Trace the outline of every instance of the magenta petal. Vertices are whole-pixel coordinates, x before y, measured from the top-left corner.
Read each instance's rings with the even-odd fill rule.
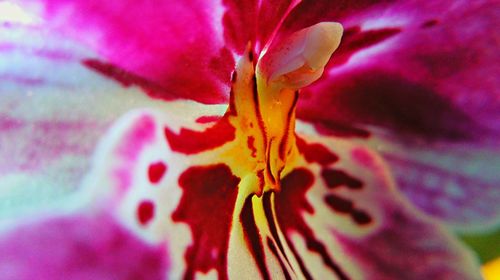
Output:
[[[41,2],[45,5],[44,13],[49,25],[79,40],[100,54],[106,61],[124,71],[148,80],[164,90],[151,94],[155,97],[164,99],[187,98],[208,103],[220,103],[227,99],[227,87],[234,62],[231,53],[224,45],[221,22],[223,7],[216,3],[204,1],[150,1],[146,2],[128,1],[68,1],[49,0]]]
[[[224,38],[227,45],[238,54],[242,54],[249,43],[254,44],[254,50],[258,53],[262,50],[272,37],[288,14],[291,10],[300,1],[294,0],[267,0],[263,1],[247,0],[223,0],[225,10],[222,23],[224,27]]]
[[[330,134],[367,137],[372,133],[371,142],[386,155],[405,194],[419,207],[431,215],[455,225],[492,225],[500,218],[500,209],[495,202],[500,195],[497,189],[499,181],[493,166],[498,166],[500,127],[498,78],[500,55],[496,50],[498,45],[494,38],[498,37],[498,31],[490,28],[499,24],[497,15],[500,5],[491,1],[460,3],[453,1],[441,1],[427,4],[397,1],[393,3],[372,3],[346,4],[344,9],[321,11],[321,5],[308,2],[298,6],[296,11],[315,13],[321,20],[336,18],[342,22],[346,31],[340,48],[333,56],[326,75],[314,86],[305,90],[298,111],[298,116],[313,123],[322,131]],[[286,27],[292,29],[311,20],[306,18],[302,21],[287,23]]]
[[[19,280],[38,279],[42,280],[71,279],[77,280],[94,279],[164,279],[168,270],[169,262],[165,245],[150,245],[139,239],[122,227],[111,217],[104,215],[87,215],[78,214],[71,216],[57,217],[27,225],[22,225],[0,236],[0,274],[3,279],[14,279]]]

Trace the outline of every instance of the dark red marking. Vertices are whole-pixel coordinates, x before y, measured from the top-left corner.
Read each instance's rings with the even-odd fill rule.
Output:
[[[363,183],[359,180],[349,175],[345,172],[340,170],[330,169],[323,169],[321,174],[328,188],[335,188],[341,186],[346,186],[351,189],[360,189],[363,187]]]
[[[296,141],[298,149],[304,156],[306,160],[311,163],[317,163],[324,166],[331,164],[335,162],[339,159],[336,155],[329,151],[326,147],[321,144],[317,143],[311,144],[306,143],[301,137],[296,136]]]
[[[257,87],[257,83],[255,73],[252,78],[253,91],[253,95],[252,95],[255,108],[255,114],[257,118],[258,124],[264,140],[264,145],[263,149],[267,151],[267,134],[265,126],[260,109],[258,94]]]
[[[140,203],[137,209],[137,217],[141,225],[145,225],[151,221],[154,216],[155,208],[155,207],[152,201],[146,200]]]
[[[276,248],[274,244],[270,238],[267,238],[267,244],[273,254],[277,259],[281,267],[286,280],[291,280],[290,274],[289,273],[285,265],[281,259]]]
[[[353,202],[347,199],[337,196],[338,195],[329,194],[324,199],[328,206],[337,212],[345,214],[349,214],[353,220],[355,222],[360,225],[365,225],[371,223],[372,219],[365,211],[361,210],[355,208]]]
[[[360,210],[354,210],[351,214],[352,217],[355,222],[360,225],[364,225],[368,224],[372,222],[372,218],[364,211]]]
[[[202,116],[196,119],[196,122],[199,123],[203,124],[215,122],[221,119],[222,117],[223,116],[219,116],[213,115],[215,116]]]
[[[159,182],[164,175],[167,170],[167,165],[164,163],[160,161],[160,162],[153,163],[149,165],[148,172],[148,177],[150,182],[154,184]]]
[[[186,154],[194,154],[215,148],[223,145],[235,139],[235,129],[226,117],[224,117],[214,125],[201,132],[184,128],[181,129],[179,134],[176,134],[166,126],[164,131],[166,138],[172,150],[175,151]]]
[[[353,209],[354,205],[352,201],[343,198],[335,195],[330,194],[325,197],[325,202],[334,210],[341,213],[350,213]]]
[[[267,149],[267,153],[266,157],[267,163],[266,165],[267,175],[268,173],[271,180],[272,183],[276,183],[276,179],[272,172],[271,167],[271,158],[270,156],[271,148],[274,138],[271,138],[269,144],[269,148]]]
[[[232,84],[236,83],[237,77],[237,72],[235,71],[233,71],[231,77],[231,83],[234,83]]]
[[[315,237],[314,233],[304,220],[303,215],[306,212],[311,214],[315,212],[312,207],[306,199],[306,194],[314,182],[314,175],[306,169],[300,168],[293,171],[283,178],[281,192],[276,197],[275,203],[276,205],[276,213],[278,221],[285,235],[288,244],[298,261],[302,271],[306,278],[312,279],[300,256],[288,236],[292,231],[296,232],[302,235],[306,242],[308,249],[319,254],[324,262],[337,276],[340,280],[346,280],[350,278],[343,271],[332,259],[326,250],[325,246]]]
[[[477,139],[487,131],[482,126],[447,98],[430,86],[412,81],[394,72],[372,68],[355,71],[331,84],[320,89],[323,94],[321,98],[316,97],[313,92],[303,91],[308,98],[299,103],[298,113],[301,118],[317,124],[317,128],[323,127],[322,133],[336,129],[328,126],[332,123],[345,123],[371,125],[377,126],[391,130],[399,138],[408,141],[414,141],[420,139],[431,142],[444,140],[452,142],[467,141]],[[339,107],[343,110],[336,111],[328,110],[333,107]],[[437,63],[435,60],[428,63]]]
[[[300,117],[304,119],[304,120],[313,121],[315,127],[321,134],[328,135],[332,135],[342,137],[346,137],[351,138],[349,137],[360,138],[366,138],[370,137],[371,133],[364,129],[355,126],[351,124],[344,123],[340,121],[328,120],[314,120],[308,117],[301,115]]]
[[[193,279],[197,271],[205,273],[212,269],[217,269],[219,279],[227,279],[227,254],[232,217],[240,179],[233,175],[229,167],[223,164],[217,165],[191,167],[182,174],[179,179],[179,186],[184,190],[179,204],[172,215],[172,219],[177,222],[183,222],[189,225],[192,234],[193,242],[188,248],[184,255],[187,266],[183,279]]]
[[[249,136],[248,138],[247,136],[247,145],[251,152],[251,156],[255,158],[256,157],[256,153],[257,151],[255,147],[255,138],[253,136]]]
[[[269,271],[267,269],[262,241],[259,230],[256,225],[253,212],[252,199],[252,195],[246,198],[244,205],[240,214],[241,223],[245,234],[245,238],[247,245],[255,260],[260,273],[263,279],[270,279]]]
[[[277,227],[275,222],[273,214],[273,210],[271,200],[271,194],[274,192],[265,192],[263,198],[263,206],[266,218],[268,222],[271,235],[277,244],[278,247],[280,251],[285,258],[288,263],[290,264],[289,260],[286,253],[285,253],[283,245],[279,236],[278,233]]]
[[[232,72],[231,81],[231,88],[230,92],[229,101],[228,114],[234,116],[238,115],[237,114],[236,106],[235,101],[235,97],[234,86],[236,82],[237,78],[237,72],[235,71]]]
[[[237,114],[237,111],[235,101],[235,94],[232,86],[230,92],[230,97],[228,110],[228,114],[234,116],[238,115]]]
[[[422,23],[420,27],[423,28],[428,28],[436,26],[439,22],[437,19],[431,19],[433,20],[424,21],[426,22]]]
[[[153,82],[152,81],[127,71],[115,65],[108,63],[103,62],[95,59],[83,59],[82,64],[91,69],[119,83],[124,87],[137,86],[141,88],[150,96],[156,98],[160,98],[166,100],[171,100],[176,98],[167,90],[160,85]]]
[[[279,155],[280,159],[285,160],[285,158],[286,150],[289,138],[290,131],[292,124],[292,118],[295,112],[296,107],[299,96],[299,92],[295,90],[294,95],[294,99],[292,105],[289,110],[287,114],[287,117],[285,125],[285,131],[279,145]]]
[[[262,191],[264,187],[265,184],[264,171],[262,168],[261,170],[257,171],[257,176],[259,180],[259,190]],[[258,195],[262,195],[260,194],[262,193],[258,194]]]

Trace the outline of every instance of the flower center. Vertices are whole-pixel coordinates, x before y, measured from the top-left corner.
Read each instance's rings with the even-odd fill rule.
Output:
[[[249,149],[252,160],[243,159],[238,155],[232,155],[235,160],[234,168],[241,169],[252,178],[248,178],[250,191],[260,196],[263,192],[270,190],[280,191],[280,179],[291,170],[298,155],[295,140],[295,109],[298,99],[300,88],[308,85],[317,80],[322,74],[325,66],[334,50],[338,47],[342,33],[342,26],[337,23],[323,22],[301,30],[283,38],[279,38],[255,60],[253,52],[249,48],[238,62],[232,80],[232,86],[230,104],[227,115],[230,123],[236,128],[236,137],[242,149]]]

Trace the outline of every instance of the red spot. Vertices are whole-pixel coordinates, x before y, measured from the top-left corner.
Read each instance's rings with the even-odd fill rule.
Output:
[[[154,215],[155,206],[154,206],[153,202],[149,201],[150,200],[145,200],[140,203],[137,210],[137,215],[139,222],[141,225],[145,225],[150,222]]]
[[[329,169],[323,169],[321,173],[321,175],[325,181],[328,188],[335,188],[341,186],[346,186],[351,189],[360,189],[363,187],[363,183],[359,180],[349,175],[343,171],[339,170]]]
[[[306,143],[302,138],[296,137],[296,141],[298,149],[304,156],[307,161],[311,163],[314,162],[318,163],[323,166],[328,165],[335,162],[339,159],[336,155],[330,152],[327,148],[322,145],[317,143],[311,144]]]
[[[196,122],[199,123],[203,124],[215,122],[221,119],[223,117],[221,116],[213,115],[215,116],[202,116],[196,119]]]
[[[148,172],[148,177],[150,182],[153,183],[158,183],[166,172],[167,168],[166,164],[162,162],[157,162],[149,165]]]
[[[321,256],[323,263],[333,271],[339,279],[344,280],[349,279],[345,273],[334,261],[327,251],[323,243],[316,238],[314,233],[304,220],[304,214],[315,212],[306,198],[306,194],[314,182],[314,177],[312,173],[305,169],[302,168],[294,170],[282,179],[282,191],[276,195],[276,213],[279,224],[283,230],[287,242],[296,258],[303,273],[307,279],[313,279],[296,250],[294,244],[290,241],[289,234],[292,232],[297,232],[306,240],[307,248],[312,251],[317,253]]]
[[[227,118],[223,118],[213,126],[201,132],[183,128],[181,129],[179,134],[176,134],[167,127],[164,129],[166,138],[172,150],[175,151],[186,154],[194,154],[215,148],[223,145],[228,142],[232,141],[235,137],[235,128],[231,124]]]
[[[192,233],[193,242],[187,250],[184,256],[187,264],[187,268],[183,278],[192,280],[197,271],[205,273],[212,269],[217,269],[219,279],[227,279],[227,253],[232,217],[240,179],[234,176],[228,166],[221,164],[220,165],[191,167],[182,174],[179,179],[179,185],[184,190],[178,207],[172,215],[174,221],[188,224]]]
[[[247,145],[248,147],[251,151],[251,156],[255,158],[256,157],[256,153],[257,151],[255,145],[255,138],[253,136],[249,136],[247,139]]]

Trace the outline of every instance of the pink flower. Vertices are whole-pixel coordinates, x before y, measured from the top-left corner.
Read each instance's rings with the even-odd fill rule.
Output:
[[[0,29],[0,159],[0,275],[5,279],[191,279],[199,277],[249,279],[480,279],[478,263],[472,253],[454,238],[452,231],[488,229],[498,225],[500,213],[498,179],[500,128],[498,78],[498,15],[500,7],[495,1],[237,1],[78,1],[44,0],[14,3],[26,20],[4,20]]]

